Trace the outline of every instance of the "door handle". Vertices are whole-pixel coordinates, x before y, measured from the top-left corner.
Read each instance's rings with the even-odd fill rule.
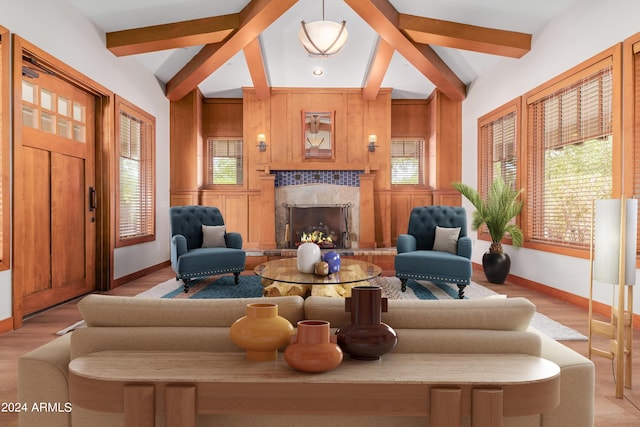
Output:
[[[94,187],[89,187],[89,211],[91,212],[95,210],[96,208],[96,192]]]

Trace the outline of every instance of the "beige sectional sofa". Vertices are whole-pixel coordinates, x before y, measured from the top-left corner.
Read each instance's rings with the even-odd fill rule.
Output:
[[[88,295],[78,305],[88,327],[78,329],[22,356],[19,362],[18,398],[20,402],[60,402],[63,408],[68,399],[68,363],[74,358],[103,350],[169,350],[222,352],[241,351],[229,338],[228,327],[245,313],[246,304],[262,300],[258,298],[214,300],[149,299],[99,295]],[[400,341],[394,352],[413,353],[520,353],[540,356],[558,364],[561,369],[561,399],[559,407],[547,413],[533,416],[506,418],[506,426],[585,427],[593,425],[594,386],[594,367],[591,361],[563,345],[528,327],[536,306],[524,298],[488,298],[475,300],[412,301],[390,299],[388,312],[383,313],[383,320],[395,329]],[[389,426],[404,425],[428,425],[427,419],[412,417],[339,417],[326,415],[309,417],[275,416],[199,416],[198,425],[324,426],[345,425]],[[279,314],[295,324],[302,319],[328,319],[333,327],[339,327],[349,321],[349,314],[344,312],[344,300],[324,297],[310,297],[305,300],[297,296],[269,298],[269,302],[279,304]],[[20,414],[20,426],[122,426],[122,415],[94,412],[76,406],[69,412],[46,413],[28,412]],[[160,418],[157,425],[164,425]]]

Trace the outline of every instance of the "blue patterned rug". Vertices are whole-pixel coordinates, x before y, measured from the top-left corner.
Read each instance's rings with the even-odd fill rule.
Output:
[[[240,275],[238,286],[234,284],[234,278],[231,274],[223,276],[218,276],[192,281],[188,293],[184,294],[182,282],[171,279],[137,296],[142,297],[192,299],[241,298],[254,297],[261,297],[263,289],[260,277],[253,275]],[[421,299],[425,300],[448,299],[458,299],[458,289],[456,285],[444,283],[433,283],[408,279],[406,292],[401,292],[400,281],[394,277],[379,277],[372,283],[382,288],[384,297],[391,299]],[[495,294],[491,291],[474,283],[466,288],[465,298],[478,298]]]

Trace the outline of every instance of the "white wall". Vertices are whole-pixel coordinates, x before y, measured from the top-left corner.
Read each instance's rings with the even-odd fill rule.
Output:
[[[467,98],[463,103],[463,182],[477,188],[477,118],[487,113],[610,47],[639,31],[640,2],[636,0],[580,1],[561,16],[544,27],[533,38],[531,51],[521,59],[505,59],[494,69],[477,79],[470,87]],[[522,248],[516,249],[510,246],[504,246],[511,259],[511,274],[577,295],[588,298],[589,292],[589,259],[581,259]],[[612,301],[610,287],[595,287],[594,299],[609,305]],[[473,251],[473,261],[481,264],[482,254],[488,250],[489,242],[477,241]],[[640,292],[636,292],[634,300],[635,313],[640,313]],[[464,204],[468,211],[472,212],[474,208],[465,199]]]
[[[152,74],[131,58],[117,58],[105,48],[104,33],[98,31],[89,20],[79,13],[65,0],[3,0],[0,4],[0,24],[14,34],[18,35],[117,94],[138,106],[156,118],[156,166],[157,174],[156,199],[157,216],[156,221],[156,241],[115,250],[114,278],[118,278],[157,264],[169,259],[169,234],[168,217],[169,195],[169,103],[164,94],[163,89]],[[11,317],[11,272],[1,272],[0,277],[0,320]]]

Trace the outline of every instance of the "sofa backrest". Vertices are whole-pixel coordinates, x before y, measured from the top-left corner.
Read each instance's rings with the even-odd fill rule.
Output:
[[[408,234],[413,235],[416,239],[416,249],[421,250],[432,250],[434,243],[436,226],[447,228],[455,228],[460,227],[459,237],[463,237],[467,236],[466,211],[463,207],[457,206],[425,206],[413,208],[410,215],[408,227]]]
[[[174,206],[170,208],[170,230],[171,236],[178,234],[183,235],[187,241],[187,249],[192,249],[201,247],[203,242],[202,225],[213,226],[217,226],[224,225],[224,220],[222,215],[218,208],[214,207],[202,206],[192,205],[194,206]]]
[[[388,311],[382,313],[382,321],[396,329],[472,329],[515,331],[526,331],[532,317],[535,312],[535,305],[525,298],[484,298],[469,300],[388,300]],[[311,296],[305,300],[305,315],[307,319],[321,319],[330,321],[332,327],[337,328],[341,327],[350,321],[350,313],[345,312],[345,303],[343,299]]]
[[[278,314],[288,320],[295,326],[299,320],[304,320],[304,300],[298,296],[273,297],[265,301],[263,297],[228,299],[183,299],[139,298],[91,294],[82,299],[78,304],[78,308],[88,327],[228,327],[236,320],[246,315],[246,304],[270,302],[278,305]]]

